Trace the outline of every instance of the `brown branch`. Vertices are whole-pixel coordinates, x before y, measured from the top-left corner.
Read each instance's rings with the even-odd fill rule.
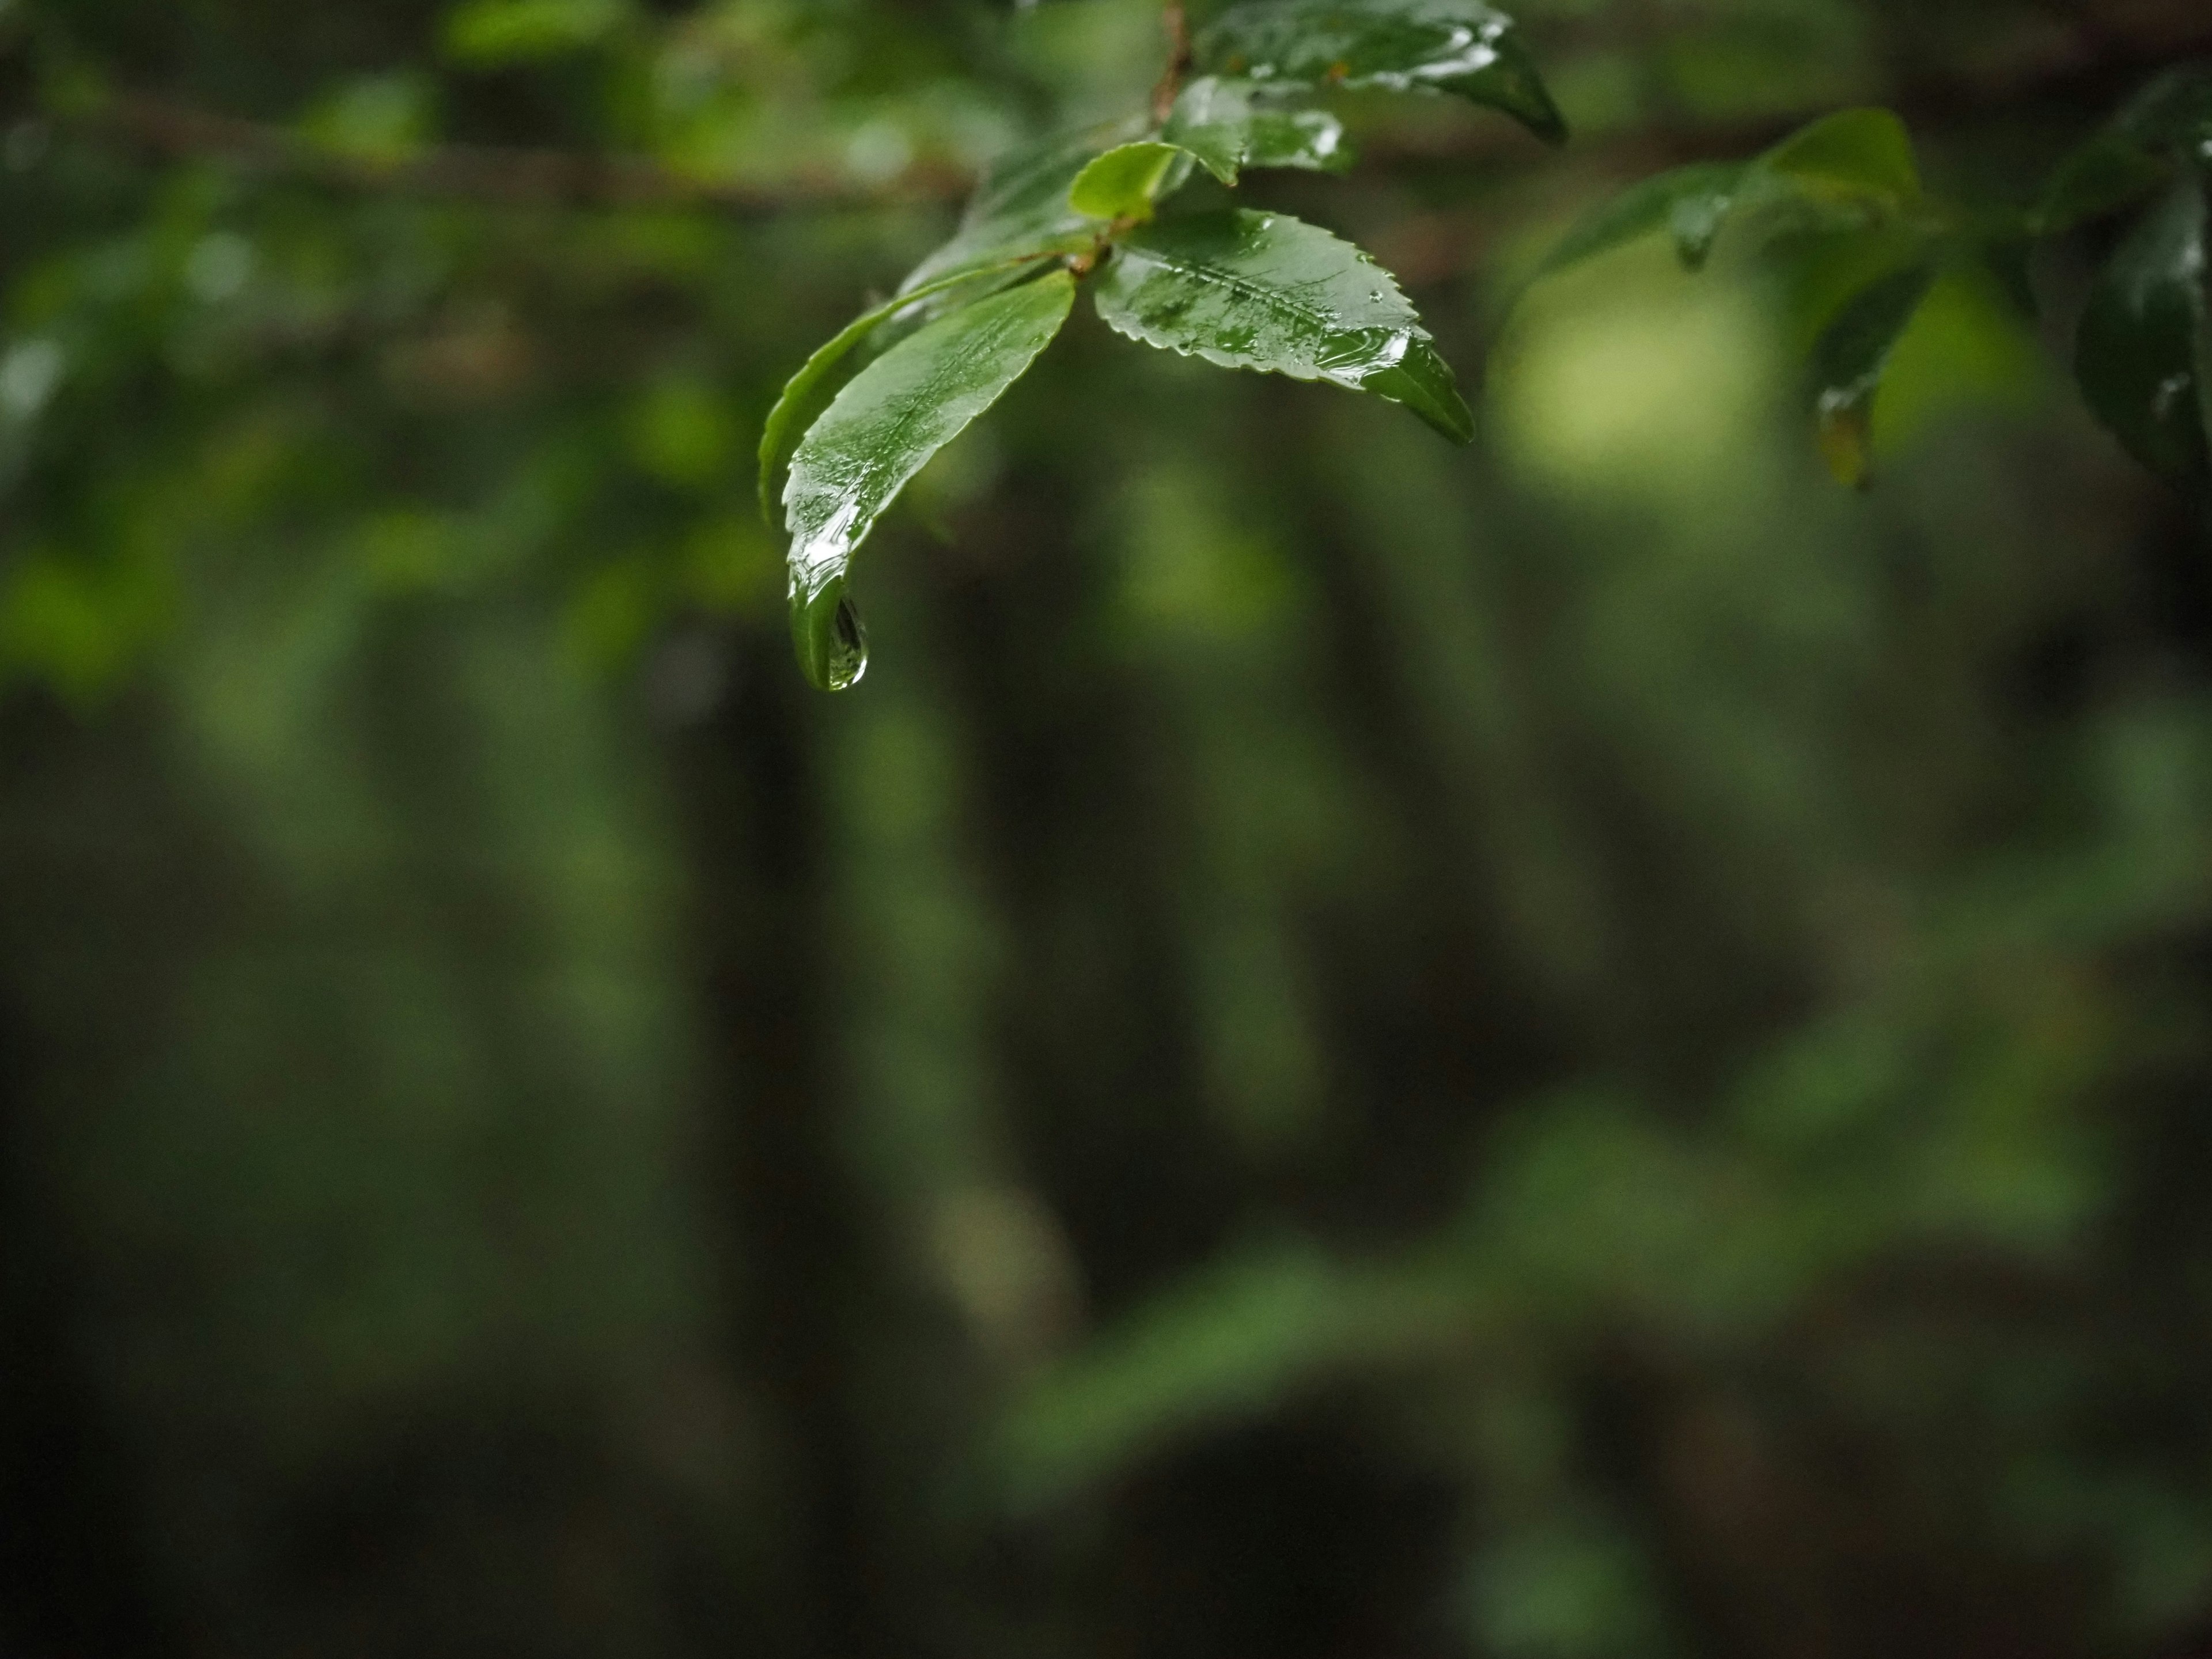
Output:
[[[1184,79],[1193,64],[1193,49],[1184,0],[1165,0],[1162,21],[1170,47],[1169,61],[1152,95],[1152,115],[1156,125],[1164,125],[1172,112]]]
[[[957,198],[971,188],[973,179],[956,169],[916,166],[881,186],[863,186],[827,171],[764,184],[702,179],[642,158],[593,155],[547,149],[453,144],[433,146],[389,161],[331,150],[309,143],[286,129],[134,94],[114,98],[74,124],[95,136],[116,140],[163,159],[205,161],[247,174],[299,180],[338,190],[540,206],[709,208],[744,217]]]

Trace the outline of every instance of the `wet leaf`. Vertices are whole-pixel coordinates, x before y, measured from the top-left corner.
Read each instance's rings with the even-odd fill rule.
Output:
[[[1140,132],[1136,123],[1122,123],[1061,137],[1012,153],[997,164],[973,197],[953,237],[925,259],[901,284],[901,294],[910,295],[951,274],[995,266],[1026,255],[1075,252],[1091,245],[1098,228],[1096,220],[1073,207],[1068,193],[1092,161]],[[947,309],[959,296],[941,295],[932,310]]]
[[[1086,164],[1070,186],[1068,199],[1075,211],[1097,220],[1141,222],[1152,218],[1156,199],[1181,182],[1178,173],[1187,177],[1192,153],[1174,142],[1141,141],[1111,149]]]
[[[1161,223],[1125,240],[1096,284],[1095,304],[1108,325],[1130,337],[1231,368],[1251,368],[1363,390],[1402,404],[1455,442],[1471,441],[1474,422],[1435,343],[1390,276],[1355,246],[1286,215],[1233,210]]]
[[[1196,41],[1197,64],[1205,71],[1262,82],[1449,93],[1509,113],[1549,143],[1564,142],[1566,125],[1536,70],[1532,55],[1512,18],[1476,0],[1247,0],[1220,16]]]
[[[2201,376],[2207,351],[2207,211],[2204,185],[2185,178],[2143,221],[2116,252],[2091,294],[2076,341],[2076,375],[2092,410],[2130,452],[2152,471],[2176,483],[2201,483],[2208,471],[2206,397]]]
[[[1206,76],[1189,84],[1180,96],[1162,137],[1189,151],[1222,183],[1234,185],[1244,167],[1284,167],[1338,171],[1350,166],[1352,154],[1346,143],[1341,122],[1325,110],[1287,107],[1271,103],[1250,82]]]
[[[1547,257],[1535,274],[1538,278],[1557,273],[1662,229],[1671,234],[1681,264],[1692,270],[1703,265],[1733,206],[1745,168],[1739,163],[1699,163],[1671,170],[1632,186],[1598,206],[1571,228]]]
[[[1851,488],[1865,488],[1872,480],[1872,410],[1890,356],[1933,285],[1937,272],[1932,264],[1922,264],[1884,276],[1846,303],[1820,338],[1813,353],[1819,442],[1824,458],[1838,482]]]
[[[801,665],[815,685],[835,690],[852,683],[840,670],[851,670],[860,629],[844,592],[853,553],[915,472],[1003,394],[1059,332],[1073,303],[1075,279],[1063,270],[969,304],[928,324],[878,358],[847,385],[797,447],[785,491],[793,631]]]
[[[765,422],[759,448],[759,496],[763,517],[772,521],[775,489],[785,462],[801,434],[827,407],[836,389],[835,373],[854,348],[895,316],[945,290],[974,279],[979,273],[969,272],[949,276],[899,295],[861,315],[819,348],[787,384]],[[1035,266],[1032,261],[1016,261],[998,269],[1011,280]]]

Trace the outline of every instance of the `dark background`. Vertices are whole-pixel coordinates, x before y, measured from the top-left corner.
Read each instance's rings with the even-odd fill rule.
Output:
[[[1139,104],[1162,58],[1155,7],[1067,0],[1017,14],[938,0],[0,0],[0,1652],[14,1659],[173,1655],[1302,1659],[2178,1656],[2212,1651],[2212,599],[2202,523],[2095,430],[2063,374],[2069,319],[2108,228],[2039,257],[2039,323],[1972,271],[1948,278],[1899,353],[1870,495],[1828,483],[1809,436],[1788,295],[1728,247],[1700,279],[1639,247],[1498,312],[1516,277],[1588,201],[1680,158],[1746,154],[1825,108],[1887,101],[1912,120],[1932,186],[1962,201],[2025,202],[2050,162],[2158,68],[2212,45],[2198,1],[1531,0],[1522,14],[1578,137],[1559,154],[1462,105],[1348,101],[1366,159],[1347,179],[1261,178],[1259,197],[1361,238],[1407,283],[1480,405],[1484,440],[1462,455],[1389,406],[1146,354],[1079,314],[1039,371],[927,473],[860,562],[876,663],[849,695],[805,690],[781,618],[781,550],[754,512],[750,453],[781,379],[941,236],[973,169],[1021,135]]]

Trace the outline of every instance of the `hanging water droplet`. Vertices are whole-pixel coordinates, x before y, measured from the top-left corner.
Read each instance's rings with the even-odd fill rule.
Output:
[[[795,586],[791,597],[791,621],[796,654],[807,679],[818,690],[835,692],[851,689],[863,678],[869,659],[866,629],[857,608],[846,595],[842,579],[830,581],[810,595]]]
[[[841,595],[832,621],[825,689],[834,691],[848,690],[861,682],[868,665],[868,647],[866,629],[857,608],[849,599]]]

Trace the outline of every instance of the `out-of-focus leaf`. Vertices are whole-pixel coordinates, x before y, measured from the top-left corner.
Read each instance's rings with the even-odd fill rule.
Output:
[[[2070,155],[2054,173],[2031,218],[2038,234],[2056,235],[2094,219],[2130,207],[2150,196],[2172,178],[2172,167],[2141,145],[2122,135],[2107,132],[2094,139]]]
[[[1936,268],[1924,264],[1892,274],[1869,287],[1844,306],[1818,341],[1814,356],[1819,442],[1824,458],[1839,483],[1862,489],[1872,481],[1872,409],[1889,356],[1935,282]]]
[[[551,57],[587,47],[615,33],[630,16],[625,0],[469,0],[446,15],[442,35],[447,56],[461,63],[490,65]]]
[[[1118,146],[1091,160],[1077,176],[1069,191],[1069,205],[1091,218],[1117,222],[1140,222],[1152,218],[1156,199],[1179,184],[1178,172],[1187,178],[1192,154],[1176,143],[1150,140]]]
[[[1474,422],[1446,362],[1390,276],[1354,246],[1286,215],[1232,210],[1159,224],[1122,242],[1095,288],[1097,310],[1111,327],[1133,338],[1232,368],[1253,368],[1366,391],[1405,404],[1439,432],[1462,444],[1472,441]]]
[[[1228,11],[1197,38],[1196,61],[1206,72],[1249,78],[1254,82],[1450,93],[1510,114],[1549,143],[1565,142],[1567,128],[1513,19],[1476,0],[1249,0]]]
[[[1754,166],[1765,182],[1820,201],[1897,208],[1916,202],[1923,192],[1920,174],[1908,131],[1895,112],[1877,107],[1841,111],[1814,122],[1767,151]]]
[[[828,405],[836,389],[833,374],[854,349],[891,318],[951,288],[991,273],[967,270],[906,292],[860,316],[817,350],[787,384],[765,422],[758,452],[760,501],[763,517],[772,521],[776,484],[786,460],[805,431]],[[1035,267],[1036,261],[1016,260],[1001,268],[1011,276]]]
[[[2051,235],[2143,201],[2172,179],[2176,161],[2212,161],[2212,67],[2187,64],[2162,74],[2127,105],[2106,127],[2063,161],[2052,176],[2033,216],[2038,234]]]
[[[2092,291],[2076,341],[2076,374],[2091,408],[2130,452],[2155,473],[2179,483],[2202,482],[2208,465],[2205,398],[2201,381],[2207,325],[2207,212],[2204,185],[2185,178],[2121,245]]]
[[[1593,210],[1569,230],[1537,269],[1537,277],[1555,274],[1663,228],[1671,234],[1682,264],[1694,270],[1704,264],[1733,206],[1745,169],[1739,163],[1698,163],[1671,170],[1630,187]]]
[[[1052,1502],[1109,1475],[1181,1434],[1258,1416],[1338,1374],[1420,1352],[1441,1339],[1464,1340],[1470,1317],[1465,1303],[1414,1270],[1350,1271],[1308,1245],[1247,1249],[1199,1273],[1146,1304],[1040,1381],[1012,1410],[999,1432],[999,1462],[1012,1498],[1023,1507]]]
[[[1796,233],[1860,232],[1895,219],[1921,198],[1921,183],[1909,136],[1899,118],[1884,109],[1841,111],[1802,128],[1750,163],[1695,163],[1640,182],[1598,206],[1571,228],[1537,269],[1531,281],[1559,272],[1663,228],[1686,269],[1700,270],[1723,228],[1738,216],[1753,216],[1764,244]]]
[[[920,468],[1002,395],[1059,331],[1073,303],[1074,278],[1061,270],[940,317],[884,354],[848,383],[797,447],[785,491],[793,633],[802,666],[817,687],[838,690],[855,683],[865,666],[865,644],[844,591],[851,557],[881,514]]]
[[[1204,76],[1184,88],[1163,132],[1164,138],[1188,150],[1221,182],[1234,185],[1243,167],[1288,167],[1336,171],[1349,166],[1352,154],[1344,140],[1342,124],[1326,110],[1275,107],[1264,100],[1249,82]]]
[[[1096,240],[1097,222],[1073,206],[1069,198],[1073,186],[1094,158],[1139,135],[1135,123],[1123,123],[1073,135],[1063,135],[1012,154],[996,165],[974,196],[953,237],[925,259],[901,284],[901,294],[909,296],[954,273],[969,272],[1030,255],[1079,251]],[[943,309],[946,301],[942,296],[933,309]]]

